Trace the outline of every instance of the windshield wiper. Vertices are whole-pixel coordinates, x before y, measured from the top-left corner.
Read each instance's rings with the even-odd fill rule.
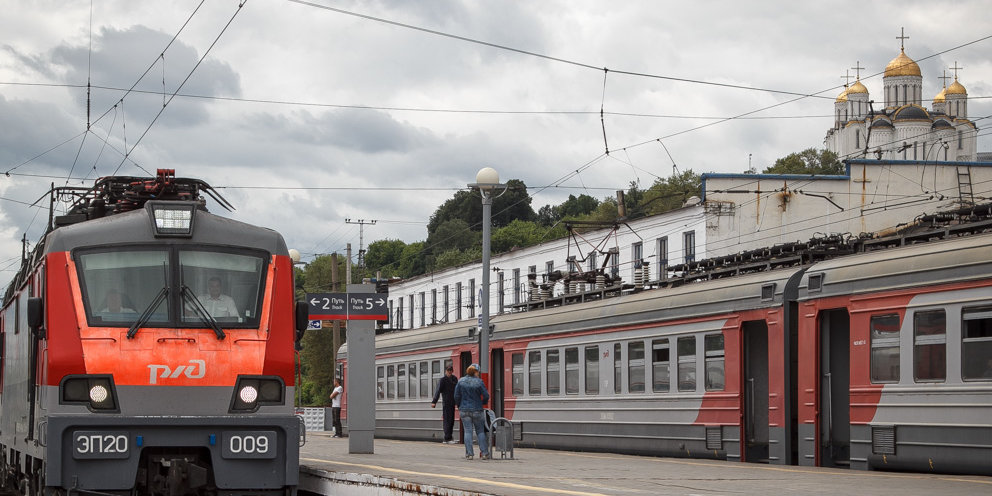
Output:
[[[189,287],[182,283],[181,290],[181,294],[184,300],[185,301],[191,303],[193,308],[202,321],[210,325],[219,340],[222,340],[227,336],[218,323],[207,311],[200,300],[193,294]]]
[[[126,335],[127,339],[132,339],[137,333],[139,329],[150,320],[153,313],[166,298],[168,294],[169,290],[168,286],[163,286],[159,292],[149,305],[144,310],[140,316],[132,325],[129,329]]]

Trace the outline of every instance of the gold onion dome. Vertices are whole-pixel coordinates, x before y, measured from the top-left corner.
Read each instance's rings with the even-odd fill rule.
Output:
[[[850,94],[859,93],[868,94],[868,89],[861,83],[859,79],[849,87],[847,91]]]
[[[900,54],[887,65],[884,72],[884,77],[897,76],[922,76],[920,68],[916,63],[905,54],[904,50],[901,50]]]
[[[838,95],[835,101],[836,102],[843,102],[848,100],[847,93],[848,95],[848,89],[846,89]]]
[[[934,97],[933,102],[936,103],[940,103],[945,102],[945,96],[947,89],[948,88],[943,88],[940,93],[939,93]]]
[[[956,80],[945,90],[947,95],[958,94],[962,95],[966,95],[967,93],[966,89]]]

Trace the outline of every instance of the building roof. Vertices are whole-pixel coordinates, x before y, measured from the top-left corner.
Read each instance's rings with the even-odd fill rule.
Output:
[[[892,116],[893,120],[899,121],[904,120],[923,120],[930,121],[932,120],[927,110],[920,106],[913,104],[909,104],[896,109]]]
[[[896,58],[889,62],[884,71],[884,77],[901,76],[915,76],[922,77],[921,70],[917,63],[907,56],[902,49],[900,53]]]
[[[955,81],[946,89],[946,94],[949,95],[955,94],[956,95],[967,95],[967,92],[964,86],[960,84],[955,77]]]

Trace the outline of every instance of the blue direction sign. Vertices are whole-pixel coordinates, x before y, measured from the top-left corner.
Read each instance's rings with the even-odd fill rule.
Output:
[[[309,305],[309,319],[314,320],[388,320],[387,294],[382,293],[307,293],[306,297]]]

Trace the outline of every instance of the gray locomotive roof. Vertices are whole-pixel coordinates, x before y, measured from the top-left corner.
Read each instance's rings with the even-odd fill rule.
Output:
[[[115,244],[127,244],[170,241],[178,243],[201,243],[262,249],[272,254],[287,255],[288,251],[284,240],[280,234],[270,229],[255,226],[215,215],[202,210],[195,210],[194,233],[192,238],[177,238],[173,237],[155,238],[148,210],[143,208],[135,211],[112,215],[59,228],[48,234],[46,252],[68,251],[79,247]]]

